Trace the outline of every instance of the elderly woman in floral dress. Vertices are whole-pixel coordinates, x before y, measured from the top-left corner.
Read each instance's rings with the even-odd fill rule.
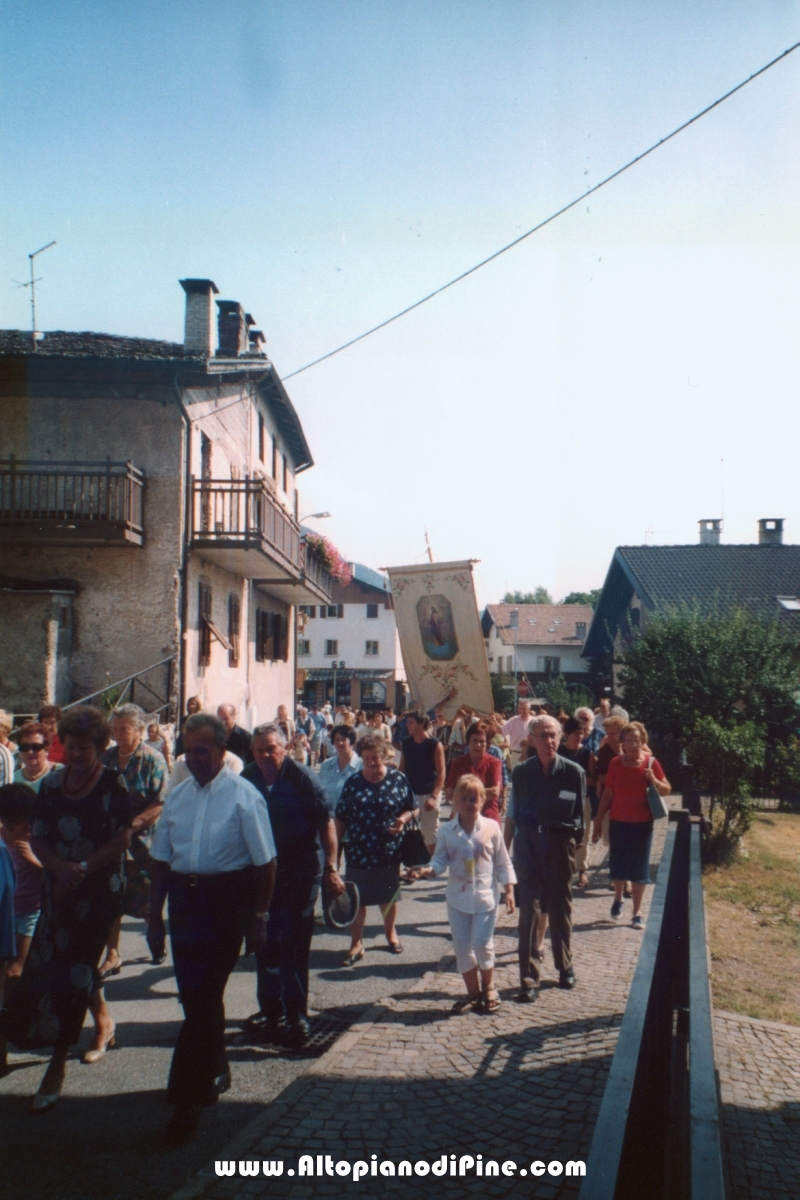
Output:
[[[42,910],[24,969],[4,1016],[2,1032],[20,1048],[53,1046],[53,1055],[31,1106],[34,1113],[53,1107],[61,1093],[70,1046],[78,1041],[90,1001],[103,1048],[113,1041],[114,1027],[103,997],[97,965],[112,926],[121,911],[124,888],[123,856],[131,840],[131,800],[119,774],[103,765],[100,757],[109,742],[109,729],[104,715],[94,708],[83,706],[70,710],[59,723],[58,735],[65,748],[66,769],[44,776],[35,807],[30,846],[44,868]]]

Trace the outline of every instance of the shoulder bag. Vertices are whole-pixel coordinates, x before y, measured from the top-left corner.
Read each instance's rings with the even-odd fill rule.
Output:
[[[647,791],[647,799],[651,814],[654,820],[658,820],[667,817],[668,811],[663,799],[653,784],[649,784]],[[652,756],[649,761],[648,766],[651,770],[654,760]]]

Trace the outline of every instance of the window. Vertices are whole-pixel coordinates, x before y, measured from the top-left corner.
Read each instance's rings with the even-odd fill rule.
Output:
[[[316,618],[316,605],[310,606],[300,606],[300,612],[304,613],[307,617],[311,619]]]
[[[263,464],[265,455],[265,425],[263,416],[260,412],[258,415],[258,455],[259,459]]]
[[[284,492],[288,494],[288,462],[286,454],[282,454],[282,487]]]
[[[631,620],[633,627],[638,628],[640,627],[640,608],[631,608]]]
[[[206,666],[210,664],[211,658],[211,644],[212,636],[210,624],[212,609],[212,593],[210,585],[200,582],[198,600],[199,666]]]
[[[328,618],[344,618],[344,604],[327,605],[327,614]],[[322,607],[320,613],[322,616]]]
[[[240,648],[240,601],[238,596],[230,593],[228,605],[228,638],[231,648],[229,652],[229,667],[235,667],[239,666]]]
[[[287,661],[289,640],[288,631],[288,620],[285,615],[271,613],[257,608],[256,613],[256,635],[255,654],[257,661],[274,661],[278,660]]]
[[[299,639],[297,645],[297,651],[298,657],[303,656],[310,656],[311,652],[311,640]]]
[[[325,642],[325,655],[328,656],[334,657],[338,655],[338,641],[333,639],[327,639]]]
[[[556,656],[546,656],[544,657],[539,657],[537,661],[537,668],[540,673],[551,674],[560,672],[560,657]]]
[[[377,656],[379,652],[379,642],[376,640],[367,640],[366,645],[365,654],[368,656]]]
[[[366,617],[372,619],[377,619],[379,615],[379,607],[377,603],[371,603],[366,605]]]
[[[586,634],[586,622],[576,622],[576,637],[582,640],[585,640]]]
[[[277,481],[277,474],[278,452],[277,439],[275,435],[272,435],[272,478]]]

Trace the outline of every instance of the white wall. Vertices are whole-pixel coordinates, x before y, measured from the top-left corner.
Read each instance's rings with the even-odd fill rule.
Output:
[[[307,618],[305,630],[300,637],[311,642],[311,655],[298,657],[297,666],[303,668],[330,668],[332,660],[345,661],[347,668],[362,670],[397,670],[399,678],[405,678],[396,626],[394,610],[378,601],[378,618],[367,618],[367,603],[343,604],[344,617],[340,618],[320,618],[318,605],[316,618]],[[337,640],[337,655],[325,655],[325,642],[329,639]],[[366,640],[379,642],[378,656],[366,654]]]

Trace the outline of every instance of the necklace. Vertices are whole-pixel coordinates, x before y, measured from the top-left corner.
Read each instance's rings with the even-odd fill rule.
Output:
[[[71,788],[67,781],[70,770],[68,766],[64,773],[65,777],[62,782],[62,790],[65,796],[69,798],[76,798],[89,791],[103,769],[102,763],[97,763],[94,768],[91,774],[82,785],[76,788]]]

